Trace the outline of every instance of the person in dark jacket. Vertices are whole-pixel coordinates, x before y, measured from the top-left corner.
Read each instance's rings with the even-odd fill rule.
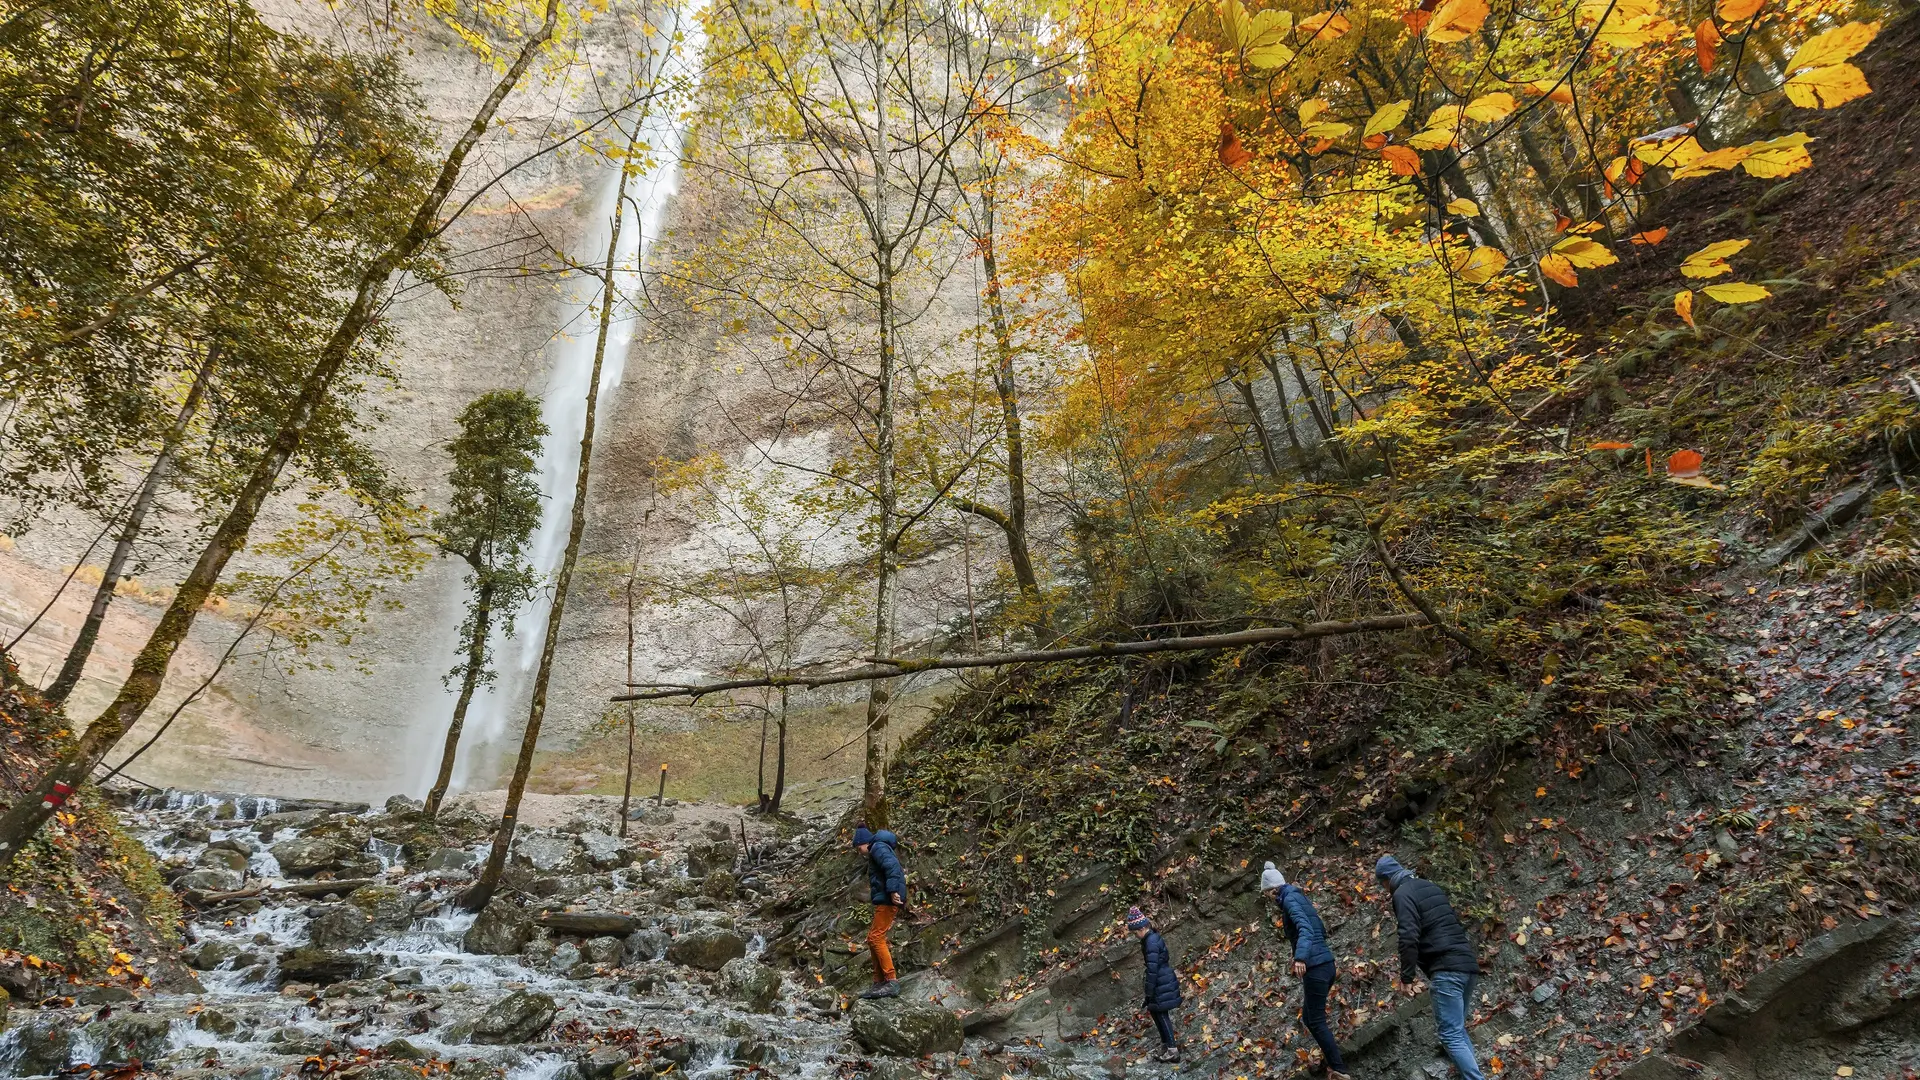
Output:
[[[874,975],[873,987],[859,995],[864,998],[896,997],[899,993],[897,976],[887,940],[887,933],[899,911],[905,908],[906,883],[903,868],[896,853],[897,837],[888,830],[873,831],[860,824],[854,831],[853,844],[866,858],[873,915],[867,937],[871,952]]]
[[[1411,989],[1423,971],[1430,983],[1436,1024],[1442,1044],[1464,1080],[1484,1080],[1466,1026],[1479,969],[1475,952],[1444,888],[1412,874],[1390,854],[1379,858],[1374,871],[1389,891],[1397,922],[1401,982]]]
[[[1335,959],[1326,938],[1325,928],[1310,898],[1296,886],[1288,883],[1272,861],[1265,864],[1260,881],[1261,890],[1279,910],[1283,933],[1292,950],[1291,971],[1301,979],[1304,993],[1300,1016],[1304,1025],[1322,1050],[1328,1080],[1348,1080],[1345,1063],[1327,1020],[1326,1004],[1336,973]]]
[[[1170,1017],[1171,1011],[1184,1003],[1168,946],[1138,907],[1129,907],[1125,925],[1143,944],[1145,1006],[1152,1017],[1163,1045],[1154,1059],[1164,1062],[1180,1061],[1180,1051]]]

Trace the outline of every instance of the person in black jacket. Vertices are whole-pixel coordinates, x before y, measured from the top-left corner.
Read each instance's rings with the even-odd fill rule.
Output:
[[[1326,1005],[1336,974],[1335,958],[1328,943],[1325,928],[1311,899],[1298,887],[1288,883],[1272,861],[1265,864],[1260,881],[1261,891],[1278,910],[1282,924],[1282,931],[1292,951],[1291,972],[1302,980],[1303,1002],[1300,1015],[1304,1025],[1321,1048],[1328,1080],[1347,1080],[1346,1067],[1338,1044],[1327,1021]]]
[[[853,844],[866,858],[871,902],[875,908],[867,937],[871,952],[874,975],[873,987],[859,995],[864,998],[896,997],[899,993],[897,977],[886,936],[898,912],[905,907],[906,885],[903,868],[896,854],[897,836],[886,830],[873,831],[860,824],[854,831]]]
[[[1126,927],[1142,941],[1144,966],[1145,1007],[1152,1017],[1163,1045],[1154,1059],[1164,1062],[1180,1061],[1180,1052],[1170,1018],[1171,1011],[1184,1003],[1168,946],[1137,906],[1128,909]]]
[[[1411,990],[1423,971],[1431,986],[1436,1024],[1442,1044],[1464,1080],[1484,1080],[1466,1026],[1479,969],[1476,954],[1444,888],[1414,875],[1389,854],[1379,859],[1374,871],[1389,891],[1397,922],[1401,982]]]

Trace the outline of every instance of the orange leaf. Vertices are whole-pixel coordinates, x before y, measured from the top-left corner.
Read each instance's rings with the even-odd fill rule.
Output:
[[[1554,230],[1556,234],[1563,233],[1572,224],[1572,220],[1556,211],[1555,215]]]
[[[1653,466],[1650,446],[1645,451],[1645,463],[1648,477],[1653,477]]]
[[[1685,478],[1699,475],[1704,458],[1699,452],[1689,449],[1685,449],[1676,452],[1668,458],[1667,469],[1669,476]]]
[[[1549,253],[1539,258],[1538,267],[1543,275],[1567,288],[1578,287],[1578,277],[1571,263],[1563,255]]]
[[[1696,59],[1703,74],[1710,74],[1715,66],[1716,49],[1723,39],[1711,17],[1702,20],[1695,29],[1695,47]]]
[[[1674,301],[1674,307],[1677,314],[1691,327],[1698,331],[1693,314],[1693,295],[1690,290],[1682,289],[1676,295]]]
[[[1419,34],[1430,21],[1432,17],[1431,11],[1424,8],[1408,11],[1400,18],[1412,33]]]
[[[1720,0],[1716,11],[1721,20],[1730,23],[1742,22],[1752,17],[1765,6],[1767,0]]]
[[[1381,151],[1383,160],[1385,160],[1393,174],[1403,176],[1419,175],[1421,171],[1421,162],[1418,152],[1403,146],[1385,146]]]
[[[1647,230],[1629,237],[1629,243],[1636,245],[1657,245],[1663,241],[1670,232],[1670,227],[1663,226],[1653,229]]]
[[[1315,142],[1308,150],[1309,155],[1317,155],[1324,152],[1334,144],[1334,140],[1323,138]]]
[[[1218,146],[1218,154],[1222,164],[1230,168],[1235,168],[1252,160],[1252,155],[1242,146],[1234,129],[1230,122],[1222,121]]]
[[[1589,450],[1629,450],[1634,448],[1633,444],[1619,441],[1601,441],[1590,444]]]
[[[1364,137],[1361,144],[1368,149],[1379,149],[1387,144],[1389,136],[1385,132]]]

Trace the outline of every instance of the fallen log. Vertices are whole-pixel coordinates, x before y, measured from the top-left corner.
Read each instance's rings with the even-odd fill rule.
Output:
[[[1425,614],[1410,613],[1342,621],[1315,622],[1296,626],[1260,628],[1230,633],[1103,643],[1068,648],[953,657],[871,659],[865,667],[819,674],[788,674],[697,684],[629,683],[640,691],[611,697],[614,702],[660,700],[677,697],[699,698],[736,689],[771,687],[815,688],[829,685],[894,678],[923,671],[967,669],[1143,655],[1170,652],[1220,651],[1262,644],[1418,628],[1433,625]]]
[[[307,897],[316,897],[334,893],[346,894],[363,886],[376,883],[376,878],[354,878],[293,883],[276,886],[260,885],[245,889],[206,893],[190,891],[183,894],[189,901],[201,906],[216,905],[263,895],[287,895]]]

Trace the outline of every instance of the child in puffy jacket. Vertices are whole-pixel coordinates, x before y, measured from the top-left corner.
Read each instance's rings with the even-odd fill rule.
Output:
[[[1127,914],[1126,927],[1142,942],[1144,965],[1144,1006],[1152,1017],[1163,1045],[1154,1060],[1165,1062],[1180,1061],[1180,1052],[1170,1017],[1171,1011],[1182,1004],[1183,1000],[1170,952],[1163,938],[1152,928],[1150,920],[1138,907],[1130,907]]]

